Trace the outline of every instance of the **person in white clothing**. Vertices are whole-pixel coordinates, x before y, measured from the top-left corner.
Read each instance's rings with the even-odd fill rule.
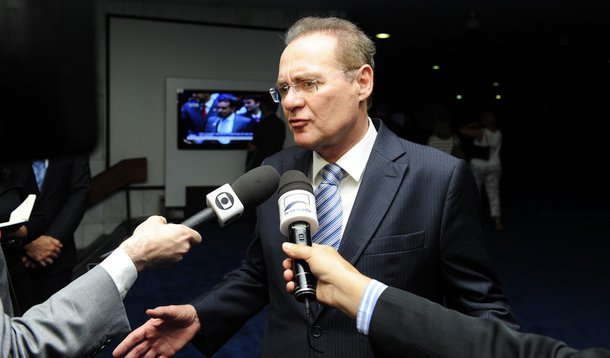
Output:
[[[442,151],[460,158],[463,158],[462,148],[458,136],[453,133],[451,129],[449,121],[444,119],[442,119],[435,122],[434,127],[434,131],[430,136],[427,141],[427,145],[433,147]]]
[[[503,230],[503,226],[501,218],[500,191],[500,181],[502,173],[502,166],[500,157],[500,153],[502,142],[502,133],[497,127],[494,113],[490,111],[486,111],[482,113],[480,123],[474,123],[468,124],[460,128],[460,133],[466,136],[474,138],[473,146],[479,154],[471,156],[469,162],[479,190],[484,186],[489,202],[490,215],[494,221],[495,225],[495,229],[499,231]]]

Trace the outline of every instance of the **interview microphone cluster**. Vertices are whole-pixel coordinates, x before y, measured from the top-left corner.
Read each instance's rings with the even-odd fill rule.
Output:
[[[279,197],[278,202],[280,221],[280,230],[283,235],[287,236],[292,243],[302,245],[312,246],[311,234],[318,230],[318,223],[316,209],[315,198],[312,187],[308,179],[302,172],[296,170],[292,170],[284,173],[279,180],[278,191]],[[316,279],[306,262],[302,260],[293,260],[293,267],[295,287],[294,295],[299,302],[304,302],[305,306],[306,316],[309,317],[310,311],[310,302],[316,300]]]

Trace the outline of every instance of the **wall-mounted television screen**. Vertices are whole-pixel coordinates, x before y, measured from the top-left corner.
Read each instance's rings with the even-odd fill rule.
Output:
[[[178,136],[177,141],[179,149],[245,149],[253,137],[253,126],[260,121],[261,115],[260,103],[262,96],[269,96],[268,92],[262,91],[234,91],[207,89],[177,89],[177,129]]]

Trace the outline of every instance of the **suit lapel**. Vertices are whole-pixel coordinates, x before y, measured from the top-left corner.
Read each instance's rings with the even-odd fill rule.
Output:
[[[353,264],[357,261],[366,246],[373,236],[384,217],[395,197],[406,173],[408,164],[404,157],[405,153],[398,137],[381,123],[379,129],[378,135],[366,167],[356,199],[340,245],[339,251],[346,260]]]
[[[287,171],[292,170],[297,170],[303,172],[307,177],[309,174],[310,163],[312,160],[312,151],[296,147],[294,147],[294,153],[292,153],[292,160],[280,162],[281,167],[276,168],[280,174],[280,175]]]

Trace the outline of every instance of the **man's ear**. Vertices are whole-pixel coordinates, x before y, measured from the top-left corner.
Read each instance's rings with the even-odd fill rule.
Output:
[[[362,66],[359,70],[356,80],[359,86],[359,100],[361,101],[365,100],[370,97],[373,89],[374,77],[374,73],[372,67],[367,64]]]

